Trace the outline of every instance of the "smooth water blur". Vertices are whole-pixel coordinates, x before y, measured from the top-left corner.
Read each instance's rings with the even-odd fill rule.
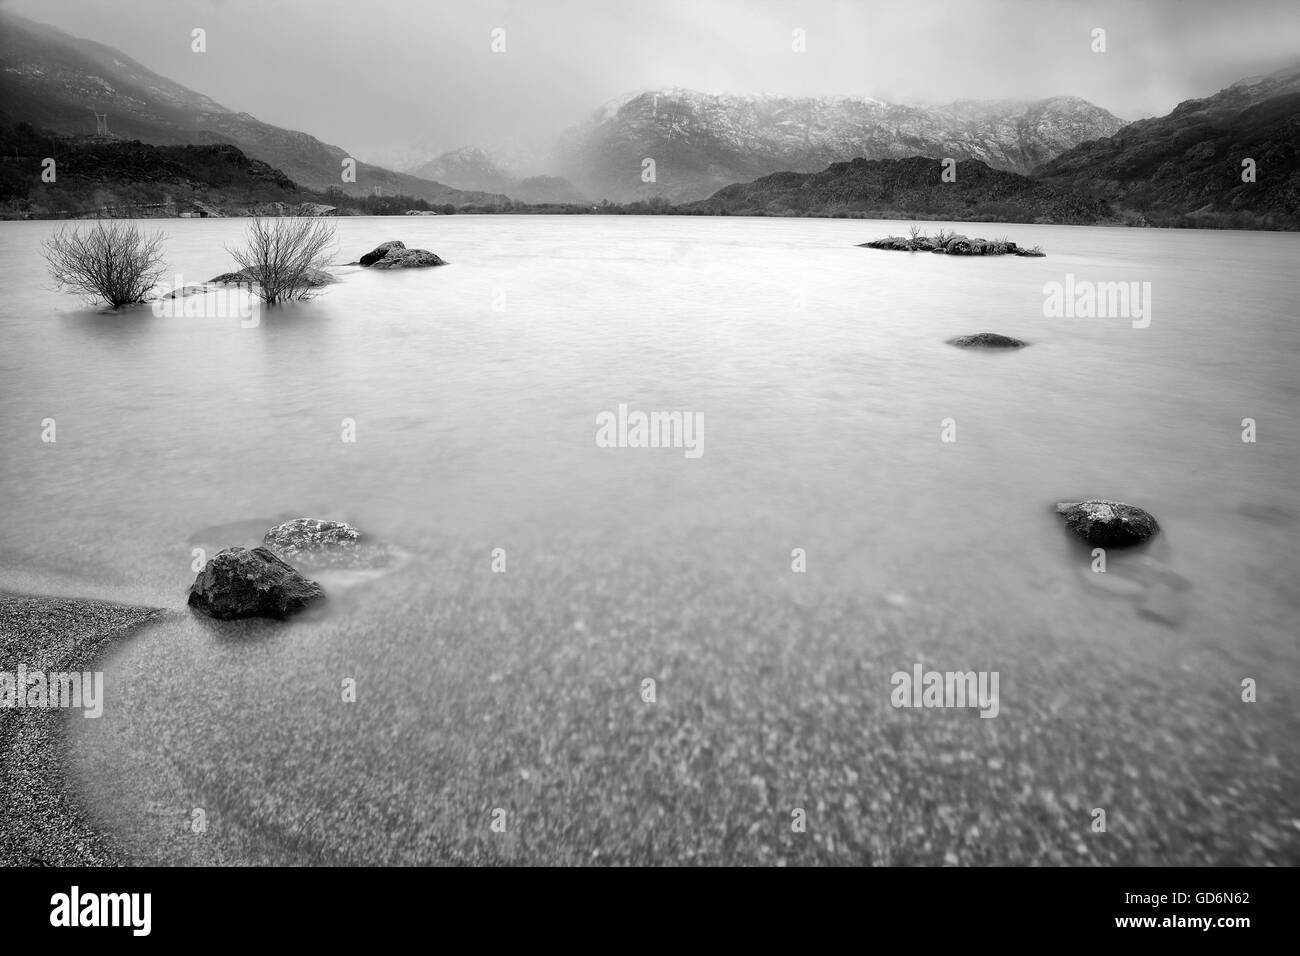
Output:
[[[738,593],[769,594],[789,573],[791,548],[807,549],[809,587],[826,596],[918,595],[998,640],[1033,619],[1053,620],[1066,639],[1142,656],[1205,646],[1292,660],[1296,645],[1296,419],[1300,236],[963,223],[958,231],[1043,246],[1048,257],[971,259],[856,248],[907,224],[807,219],[456,216],[338,220],[341,263],[390,238],[443,255],[448,267],[381,274],[347,266],[317,300],[270,310],[253,329],[232,318],[157,318],[146,308],[102,315],[48,289],[37,247],[54,223],[0,223],[0,447],[5,519],[0,528],[0,588],[184,607],[193,548],[247,543],[215,528],[297,515],[340,519],[404,547],[416,568],[335,597],[326,616],[297,625],[298,638],[257,652],[256,667],[295,669],[329,641],[346,648],[366,615],[348,604],[377,598],[399,623],[366,639],[370,667],[393,676],[421,666],[422,619],[440,596],[488,573],[497,546],[525,576],[533,559],[576,564],[605,591],[653,599],[653,587],[617,570],[645,555],[714,578],[722,568]],[[1113,556],[1114,567],[1147,559],[1190,583],[1180,627],[1142,617],[1088,580],[1088,553],[1069,542],[1050,505],[1079,497],[1114,497],[1152,510],[1164,533],[1146,556]],[[162,655],[174,672],[157,694],[190,693],[207,667],[240,668],[239,659],[185,612],[123,646],[109,670],[124,682]],[[703,413],[704,456],[690,461],[677,449],[598,449],[595,416],[618,407]],[[1069,273],[1081,280],[1151,282],[1153,321],[1043,318],[1043,285]],[[170,267],[199,282],[234,266],[222,245],[236,243],[246,224],[236,219],[144,222],[167,232]],[[1027,339],[1032,347],[1005,355],[955,350],[944,339],[987,329]],[[138,747],[177,702],[152,698],[119,733],[123,748]],[[1240,441],[1245,417],[1258,421],[1258,442]],[[57,443],[41,443],[44,418],[56,419]],[[957,442],[940,442],[943,419],[955,419]],[[356,421],[356,443],[341,441],[343,419]],[[284,700],[261,732],[298,706]],[[419,710],[393,719],[421,727]]]
[[[1049,258],[958,259],[855,248],[901,224],[830,220],[574,217],[340,219],[340,262],[392,236],[442,254],[449,268],[381,274],[350,268],[317,300],[269,311],[256,329],[231,318],[155,318],[148,309],[100,315],[48,290],[37,248],[51,223],[3,224],[3,484],[9,511],[1,537],[4,583],[41,591],[87,591],[168,605],[179,605],[190,564],[177,550],[198,528],[268,515],[337,512],[365,529],[411,543],[555,537],[577,527],[691,553],[701,536],[762,534],[777,553],[809,544],[848,582],[871,583],[901,572],[941,575],[975,594],[1070,558],[1045,508],[1060,498],[1104,495],[1148,506],[1163,522],[1177,565],[1237,619],[1257,604],[1245,571],[1295,555],[1273,525],[1243,519],[1237,508],[1295,510],[1297,236],[966,224],[963,231],[1042,243]],[[599,450],[594,417],[623,403],[637,410],[685,409],[705,415],[705,456],[695,461],[669,450]],[[1044,319],[1042,284],[1070,272],[1082,279],[1151,281],[1154,320],[1143,330],[1122,319]],[[240,220],[146,222],[167,232],[171,268],[198,282],[232,266],[222,247],[240,238]],[[942,345],[949,336],[988,329],[1028,339],[1034,347],[1014,354],[969,353]],[[1259,421],[1259,443],[1240,442],[1242,417]],[[957,420],[957,443],[939,441],[943,418]],[[57,444],[39,441],[44,418],[57,420]],[[356,444],[341,442],[342,419],[357,421]]]

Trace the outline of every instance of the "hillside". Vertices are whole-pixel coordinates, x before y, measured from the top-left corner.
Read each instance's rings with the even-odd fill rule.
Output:
[[[1135,122],[1113,136],[1082,144],[1035,171],[1035,177],[1045,183],[1085,192],[1114,204],[1116,208],[1157,225],[1222,226],[1241,228],[1300,228],[1300,73],[1299,69],[1241,81],[1213,96],[1182,103],[1167,116]],[[1256,182],[1242,182],[1242,159],[1256,160]]]
[[[375,189],[419,197],[433,203],[486,204],[504,201],[504,197],[455,189],[440,183],[358,162],[356,183],[341,183],[341,163],[350,154],[305,133],[283,129],[226,108],[209,98],[150,71],[120,51],[0,10],[0,117],[12,122],[27,122],[65,136],[85,136],[96,132],[95,112],[108,115],[109,131],[117,138],[157,145],[234,144],[249,156],[270,164],[301,185],[320,190],[336,185],[353,195],[371,195]]]
[[[93,215],[99,210],[119,215],[130,206],[133,215],[172,215],[200,204],[228,210],[270,203],[295,204],[318,201],[320,197],[306,192],[275,168],[244,155],[236,146],[224,144],[157,147],[143,143],[102,138],[60,138],[26,124],[0,123],[0,216],[13,218]],[[47,183],[40,178],[46,156],[55,159],[55,182]]]
[[[896,160],[856,160],[833,164],[818,173],[774,173],[751,182],[727,186],[706,200],[680,206],[685,213],[737,215],[800,215],[968,221],[1091,223],[1111,221],[1114,217],[1102,200],[973,161],[958,162],[956,182],[941,181],[942,163],[922,156]]]

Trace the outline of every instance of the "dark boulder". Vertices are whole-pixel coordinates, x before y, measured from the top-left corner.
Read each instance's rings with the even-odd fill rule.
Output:
[[[401,241],[391,241],[382,244],[359,259],[360,266],[384,270],[390,269],[430,267],[446,264],[439,256],[426,250],[407,249]]]
[[[947,240],[943,247],[945,252],[950,255],[985,255],[985,241],[980,239],[971,239],[963,235],[958,235]]]
[[[1018,339],[996,333],[982,332],[970,335],[962,336],[947,340],[947,344],[965,348],[1024,348],[1028,343]]]
[[[384,258],[390,250],[406,250],[403,242],[399,241],[390,241],[381,244],[369,253],[362,256],[359,260],[360,266],[370,266],[380,259]]]
[[[437,266],[447,264],[439,256],[426,250],[402,250],[400,254],[392,252],[374,263],[370,268],[383,270],[392,269],[415,268]]]
[[[263,547],[249,549],[235,547],[223,550],[209,561],[192,586],[188,600],[190,605],[218,619],[232,619],[258,616],[284,618],[300,610],[312,601],[324,595],[318,583],[307,579],[271,551]]]
[[[1145,541],[1158,533],[1159,525],[1154,517],[1141,508],[1120,502],[1096,499],[1076,502],[1061,502],[1056,505],[1055,511],[1064,517],[1068,529],[1089,544],[1105,547],[1126,547]]]

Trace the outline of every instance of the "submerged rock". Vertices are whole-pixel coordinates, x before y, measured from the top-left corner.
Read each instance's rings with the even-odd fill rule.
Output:
[[[209,280],[208,285],[252,285],[259,281],[255,269],[249,268],[233,272],[222,274]],[[307,287],[319,287],[339,281],[333,275],[320,270],[311,269],[306,272]]]
[[[1104,547],[1122,547],[1137,544],[1154,536],[1160,530],[1156,519],[1143,509],[1125,503],[1095,499],[1077,502],[1061,502],[1056,505],[1055,511],[1065,518],[1067,528],[1088,543]]]
[[[371,268],[379,269],[417,268],[444,265],[445,261],[435,254],[426,250],[404,250],[399,253],[391,251],[383,258],[373,263]]]
[[[1023,348],[1029,344],[1018,339],[996,333],[982,332],[970,335],[962,336],[947,340],[947,344],[968,348]]]
[[[426,250],[407,249],[401,241],[389,241],[378,246],[373,250],[360,258],[359,265],[379,269],[414,268],[434,266],[446,264],[439,256]]]
[[[285,559],[312,569],[378,569],[391,565],[396,551],[390,547],[365,539],[359,531],[348,523],[310,518],[297,518],[279,525],[267,531],[262,544]]]
[[[271,551],[263,547],[249,549],[235,547],[224,550],[209,560],[192,585],[188,600],[188,604],[218,619],[232,619],[258,616],[283,618],[303,608],[312,601],[324,595],[318,583],[307,579]]]
[[[361,538],[361,533],[347,523],[309,518],[297,518],[279,525],[266,532],[262,544],[285,558],[293,558],[304,553],[334,552],[355,550]]]

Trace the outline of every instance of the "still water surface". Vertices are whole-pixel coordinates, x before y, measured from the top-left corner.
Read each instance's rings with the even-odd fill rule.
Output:
[[[1003,670],[1003,717],[1016,719],[1007,674],[1042,652],[1089,681],[1082,654],[1126,674],[1220,668],[1223,682],[1281,667],[1295,687],[1297,651],[1297,372],[1300,239],[1296,235],[962,224],[960,231],[1042,245],[1048,258],[963,259],[855,248],[901,224],[829,220],[497,216],[339,220],[341,263],[393,237],[444,256],[447,268],[381,274],[347,266],[319,299],[274,310],[252,329],[235,318],[157,318],[147,309],[102,315],[48,289],[37,247],[52,223],[0,223],[1,589],[157,604],[177,613],[116,649],[105,663],[110,699],[102,721],[74,721],[78,773],[94,813],[137,858],[425,861],[478,852],[477,817],[512,799],[538,832],[572,814],[606,815],[637,754],[607,754],[645,676],[668,677],[663,712],[675,713],[671,674],[699,689],[725,687],[748,662],[777,654],[776,670],[754,678],[775,699],[864,656],[880,667],[819,707],[868,707],[875,720],[889,720],[887,674],[913,665]],[[252,543],[272,521],[296,515],[345,520],[404,549],[409,562],[378,580],[334,580],[328,607],[290,624],[215,625],[184,610],[193,550]],[[1114,555],[1103,579],[1050,512],[1055,500],[1108,496],[1148,507],[1161,521],[1163,536],[1142,554]],[[1136,330],[1127,318],[1044,319],[1043,283],[1075,279],[1151,283],[1151,326]],[[596,415],[618,407],[702,413],[705,451],[597,448]],[[164,222],[170,267],[195,282],[228,270],[244,222],[196,220]],[[565,745],[546,736],[564,727],[589,741],[565,765],[610,770],[588,786],[537,793]],[[1032,347],[1007,355],[960,351],[943,340],[984,329],[1028,339]],[[201,849],[185,836],[194,805],[229,820]],[[715,701],[725,720],[701,733],[715,746],[754,716]],[[525,843],[501,852],[507,860],[559,859]],[[361,702],[348,711],[337,695],[343,677],[359,681]],[[807,574],[790,572],[792,548],[806,550]],[[507,573],[491,574],[492,549],[506,549]],[[1242,418],[1257,421],[1258,441],[1242,443]],[[57,443],[40,441],[44,418],[57,421]],[[710,725],[678,710],[671,728]],[[722,771],[709,771],[712,787],[741,785]],[[955,420],[956,442],[939,440],[945,418]],[[1154,588],[1161,614],[1138,613]],[[343,419],[355,421],[356,442],[341,441]],[[795,762],[775,760],[775,777],[795,773]]]

